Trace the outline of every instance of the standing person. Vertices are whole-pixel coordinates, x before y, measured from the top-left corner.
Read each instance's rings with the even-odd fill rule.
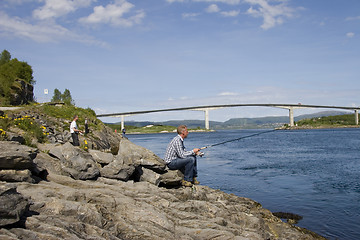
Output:
[[[85,118],[85,134],[88,134],[89,132],[88,124],[88,120],[89,119]]]
[[[76,146],[80,146],[78,135],[82,131],[78,129],[76,121],[78,120],[78,115],[75,115],[72,122],[71,123],[70,127],[70,131],[73,141],[73,145]]]
[[[196,180],[197,174],[197,164],[196,155],[200,153],[200,148],[195,148],[190,151],[185,151],[184,143],[184,139],[188,136],[189,133],[186,125],[179,125],[177,130],[178,135],[172,139],[172,141],[168,144],[165,155],[165,161],[170,170],[181,170],[184,174],[184,180],[182,180],[182,185],[186,187],[190,187],[194,184],[196,185],[200,183]]]

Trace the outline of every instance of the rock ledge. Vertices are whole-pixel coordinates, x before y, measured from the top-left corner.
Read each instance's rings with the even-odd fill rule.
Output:
[[[0,142],[0,239],[170,239],[301,239],[324,239],[319,235],[284,222],[253,200],[229,194],[203,186],[184,188],[178,185],[183,175],[177,171],[167,171],[164,162],[149,150],[135,145],[125,139],[120,140],[118,155],[92,150],[87,152],[70,144],[50,144],[42,145],[37,149],[26,147],[17,143]]]

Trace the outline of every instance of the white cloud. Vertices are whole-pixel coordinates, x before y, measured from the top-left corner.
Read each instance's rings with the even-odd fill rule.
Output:
[[[293,17],[294,9],[291,8],[286,5],[287,1],[280,1],[280,3],[276,5],[271,5],[269,4],[270,0],[243,0],[246,2],[252,5],[248,10],[247,13],[252,16],[257,17],[261,17],[265,20],[261,26],[264,30],[266,30],[281,24],[284,22],[283,18],[289,18]],[[258,6],[258,8],[256,9],[252,7],[254,6]]]
[[[43,0],[41,1],[45,1],[45,5],[33,11],[33,17],[37,19],[44,20],[50,18],[56,18],[67,14],[75,11],[79,8],[86,7],[90,5],[94,0],[79,0],[75,1],[71,0]]]
[[[220,9],[216,4],[212,4],[208,6],[205,10],[206,12],[211,13],[215,13],[220,11]]]
[[[32,24],[23,20],[23,19],[16,17],[9,17],[5,12],[0,12],[0,34],[7,36],[14,36],[27,39],[30,39],[37,42],[56,42],[60,40],[66,40],[80,42],[92,45],[106,46],[106,44],[102,42],[95,40],[91,37],[78,34],[71,31],[59,25],[55,24],[50,24],[45,22],[38,24]]]
[[[240,13],[240,11],[238,10],[234,10],[232,11],[222,11],[220,14],[226,17],[235,17],[239,15]]]
[[[9,2],[7,3],[16,5],[21,4],[28,1],[33,1],[31,0],[4,0],[4,2]]]
[[[105,42],[99,41],[90,36],[75,32],[63,25],[56,23],[57,18],[90,6],[94,2],[98,0],[35,0],[44,4],[41,7],[31,10],[33,19],[10,16],[6,13],[0,11],[0,32],[2,36],[13,37],[18,37],[26,39],[30,39],[37,42],[48,42],[71,41],[100,46],[107,47]],[[124,0],[116,0],[106,6],[98,6],[94,8],[94,13],[87,17],[81,19],[80,21],[84,23],[105,23],[118,26],[131,26],[135,24],[140,24],[145,15],[145,11],[133,11],[134,5]],[[26,1],[36,1],[34,0],[21,0],[23,4]],[[19,3],[19,1],[13,1],[12,4]],[[127,14],[126,19],[123,15]]]
[[[185,18],[190,19],[195,19],[198,15],[199,17],[200,13],[183,13],[182,16],[185,20]]]
[[[346,32],[346,36],[349,38],[353,38],[355,35],[356,34],[352,32],[348,32],[347,34]]]
[[[211,3],[204,11],[211,13],[215,13],[219,12],[222,16],[229,17],[235,17],[240,14],[240,10],[236,9],[231,10],[227,11],[220,11],[218,4],[226,4],[231,6],[243,4],[247,4],[251,6],[247,9],[247,14],[253,17],[259,18],[263,18],[263,23],[261,26],[262,29],[266,30],[282,24],[286,19],[294,17],[295,10],[304,9],[300,7],[296,8],[296,9],[288,6],[288,0],[165,0],[170,3],[179,2],[186,2]],[[183,15],[183,17],[188,17],[191,15]]]
[[[179,2],[184,2],[187,0],[165,0],[170,3]]]
[[[237,96],[238,94],[239,93],[231,92],[222,92],[217,95],[219,96]]]
[[[346,18],[346,22],[347,21],[360,20],[360,16],[355,16],[357,17],[350,17]]]
[[[241,3],[241,0],[192,0],[195,2],[207,2],[212,3],[210,2],[217,3],[222,3],[232,5],[236,5]]]
[[[105,7],[101,5],[94,7],[94,12],[87,17],[81,18],[79,21],[83,23],[90,24],[99,24],[101,23],[110,24],[114,26],[120,26],[129,27],[135,24],[139,24],[145,16],[145,13],[142,9],[134,13],[136,14],[125,19],[124,15],[130,13],[132,8],[134,8],[134,5],[124,0],[116,0],[113,4],[109,4],[105,6]]]

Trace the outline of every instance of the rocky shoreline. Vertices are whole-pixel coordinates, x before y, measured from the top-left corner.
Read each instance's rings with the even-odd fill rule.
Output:
[[[120,139],[118,156],[96,150],[87,152],[70,144],[45,144],[36,149],[8,141],[0,141],[0,215],[0,239],[13,239],[325,239],[320,236],[307,230],[282,221],[258,203],[250,199],[229,194],[200,185],[192,188],[185,188],[178,185],[182,177],[180,172],[166,170],[163,161],[150,151],[136,145],[125,139]]]
[[[180,183],[183,178],[182,172],[168,170],[163,160],[147,149],[136,145],[105,127],[101,127],[87,136],[80,136],[81,141],[88,142],[88,148],[74,146],[69,142],[68,123],[63,119],[54,119],[40,113],[23,112],[46,128],[47,143],[37,143],[35,147],[21,145],[23,133],[14,127],[6,133],[7,141],[0,141],[0,239],[8,240],[23,239],[145,239],[261,239],[325,239],[315,233],[298,227],[292,221],[284,222],[258,203],[250,199],[229,194],[200,185],[189,188],[182,187]]]

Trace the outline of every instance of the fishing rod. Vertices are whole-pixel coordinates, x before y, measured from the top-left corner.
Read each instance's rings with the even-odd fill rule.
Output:
[[[265,131],[249,135],[241,137],[234,139],[229,140],[214,144],[210,145],[200,148],[200,150],[201,150],[212,147],[220,145],[231,142],[236,141],[247,138],[263,134],[273,132],[279,130],[277,129],[272,129],[274,130]]]

